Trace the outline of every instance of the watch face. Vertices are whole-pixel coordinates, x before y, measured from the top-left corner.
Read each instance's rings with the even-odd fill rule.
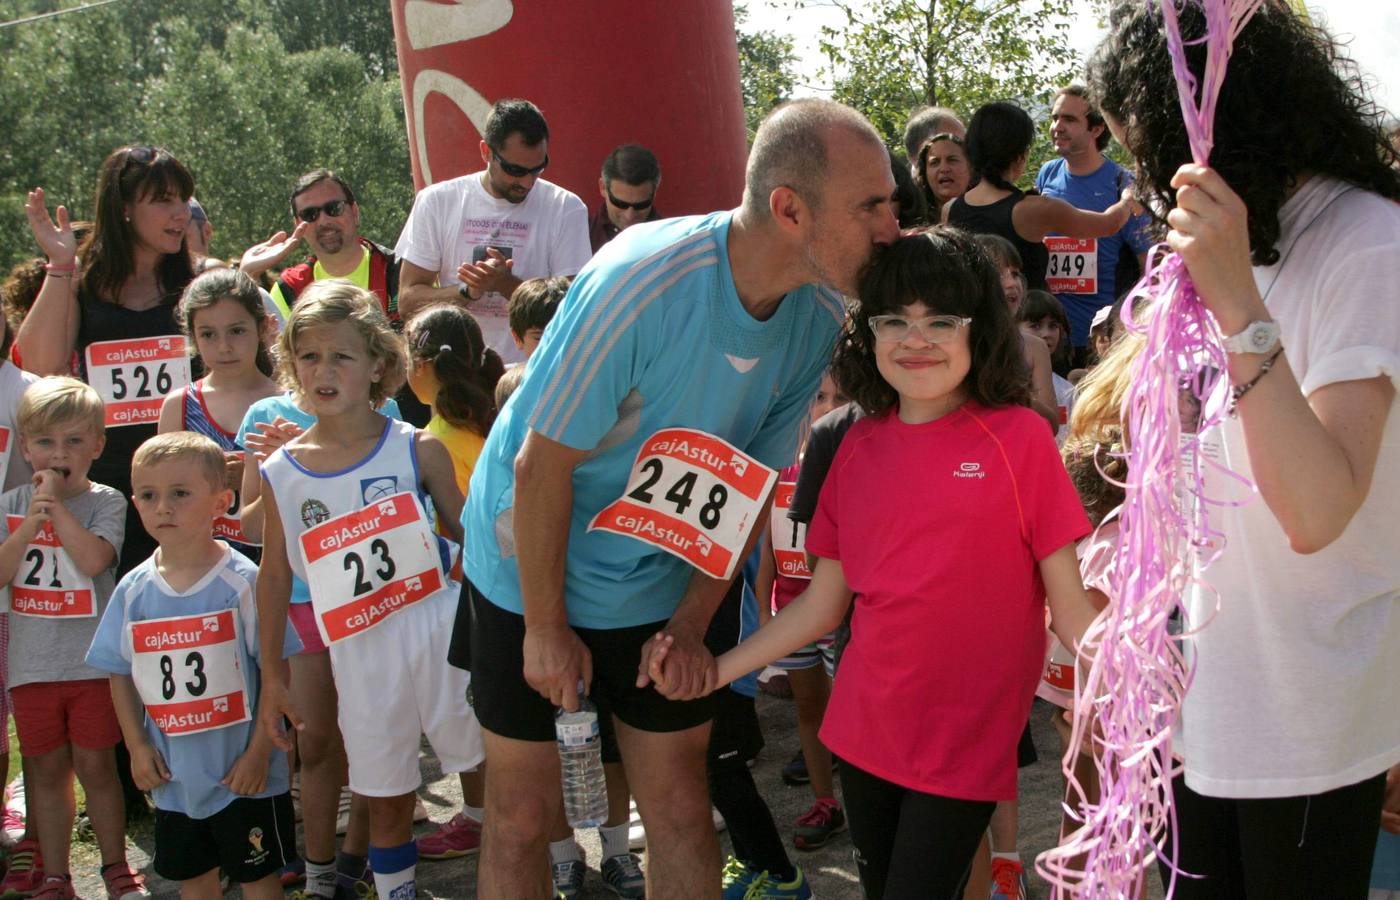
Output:
[[[1251,344],[1258,350],[1266,349],[1270,343],[1270,333],[1267,327],[1252,328]]]

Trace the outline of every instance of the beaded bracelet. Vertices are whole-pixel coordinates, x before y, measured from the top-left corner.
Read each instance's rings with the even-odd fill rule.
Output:
[[[1256,375],[1247,382],[1241,385],[1232,386],[1228,413],[1232,418],[1237,416],[1237,409],[1240,399],[1252,389],[1272,368],[1283,353],[1283,348],[1279,347],[1269,358],[1264,361]]]

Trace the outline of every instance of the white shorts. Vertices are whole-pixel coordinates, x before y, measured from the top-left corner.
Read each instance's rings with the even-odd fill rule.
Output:
[[[481,729],[467,698],[470,674],[447,663],[447,656],[456,610],[458,592],[455,583],[434,595],[390,617],[367,633],[331,644],[329,650],[339,702],[338,720],[349,765],[349,787],[356,793],[371,797],[392,797],[414,792],[420,785],[419,751],[421,735],[426,734],[445,774],[471,770],[485,760]]]

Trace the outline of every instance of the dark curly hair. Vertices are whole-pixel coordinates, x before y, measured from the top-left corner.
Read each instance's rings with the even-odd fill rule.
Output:
[[[1020,157],[1030,149],[1035,137],[1035,125],[1027,112],[1016,104],[1004,101],[986,103],[976,111],[969,124],[965,144],[973,180],[983,180],[1004,190],[1013,190],[1014,186],[1005,180],[1004,175]]]
[[[1209,162],[1247,205],[1252,261],[1257,265],[1271,265],[1278,261],[1279,210],[1300,175],[1324,173],[1392,199],[1400,199],[1400,174],[1393,169],[1398,154],[1385,141],[1379,111],[1370,100],[1355,66],[1340,55],[1338,45],[1323,29],[1297,17],[1280,3],[1262,6],[1236,38],[1216,109],[1213,148]],[[1110,14],[1110,34],[1093,53],[1085,73],[1097,106],[1122,125],[1126,147],[1138,160],[1138,193],[1157,202],[1146,204],[1166,211],[1176,204],[1171,178],[1191,157],[1160,13],[1137,0],[1117,4]],[[1205,19],[1196,5],[1185,4],[1178,15],[1189,67],[1199,78],[1205,63],[1205,45],[1191,42],[1204,34]]]
[[[1029,378],[1021,353],[1020,337],[1001,289],[997,268],[969,233],[951,226],[940,225],[906,234],[889,246],[879,249],[860,282],[858,304],[848,315],[842,339],[838,341],[832,364],[833,379],[870,415],[879,415],[895,407],[898,393],[882,378],[876,363],[876,340],[866,320],[914,303],[923,303],[934,314],[969,316],[971,366],[965,381],[969,397],[988,407],[1029,403]]]

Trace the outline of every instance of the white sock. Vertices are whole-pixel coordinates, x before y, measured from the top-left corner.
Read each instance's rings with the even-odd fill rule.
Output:
[[[990,856],[994,859],[1002,858],[1010,860],[1019,864],[1021,860],[1019,852],[1014,850],[1009,852],[1001,852],[993,851]]]
[[[603,848],[602,855],[605,860],[616,856],[630,853],[629,838],[629,824],[625,823],[618,826],[604,826],[598,828]]]
[[[307,860],[305,871],[306,877],[304,891],[308,894],[326,898],[333,898],[335,894],[337,883],[336,869],[334,860],[326,863],[317,863]]]
[[[582,853],[572,835],[559,841],[550,842],[549,847],[550,863],[554,865],[565,862],[582,860]]]
[[[373,876],[376,892],[379,897],[388,900],[413,900],[416,896],[416,866],[410,866],[397,872],[386,874],[375,872]]]
[[[484,808],[471,806],[464,804],[462,810],[464,815],[478,823],[484,822]]]

